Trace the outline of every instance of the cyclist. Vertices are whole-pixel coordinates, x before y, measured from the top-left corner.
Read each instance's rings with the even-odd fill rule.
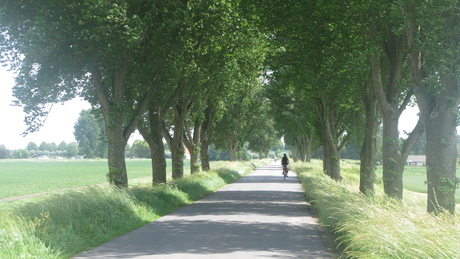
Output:
[[[289,160],[286,154],[285,153],[282,159],[281,158],[281,163],[283,167],[283,175],[286,170],[286,178],[287,176],[288,168]]]

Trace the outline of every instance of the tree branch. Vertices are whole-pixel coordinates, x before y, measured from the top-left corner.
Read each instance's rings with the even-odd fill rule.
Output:
[[[415,126],[413,130],[409,135],[402,147],[402,157],[403,161],[406,161],[409,154],[413,147],[416,143],[424,131],[424,126],[420,117],[416,126]]]

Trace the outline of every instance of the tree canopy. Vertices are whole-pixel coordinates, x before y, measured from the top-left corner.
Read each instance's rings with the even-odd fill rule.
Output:
[[[136,127],[142,133],[152,155],[153,183],[166,181],[163,139],[168,143],[172,154],[174,178],[183,177],[183,157],[186,145],[192,156],[191,171],[195,172],[202,169],[209,170],[208,151],[210,145],[227,149],[231,160],[240,158],[246,144],[262,153],[277,145],[274,136],[281,137],[292,147],[295,159],[308,161],[317,146],[322,145],[324,172],[340,182],[340,152],[350,142],[360,145],[361,173],[360,192],[372,195],[376,155],[377,129],[382,124],[382,152],[384,189],[388,196],[398,199],[403,198],[402,175],[406,158],[419,137],[425,131],[428,169],[428,211],[435,212],[446,210],[453,212],[456,185],[455,170],[457,151],[455,138],[460,100],[459,81],[459,34],[460,8],[457,0],[429,1],[402,0],[331,2],[316,0],[303,1],[285,0],[213,1],[107,0],[80,0],[74,1],[44,0],[24,1],[5,0],[0,3],[1,62],[9,62],[18,73],[13,94],[26,113],[27,133],[38,130],[53,103],[64,102],[78,96],[85,97],[102,116],[108,147],[109,178],[111,183],[122,187],[128,184],[124,153],[128,138]],[[398,121],[406,106],[415,99],[421,110],[420,122],[403,143],[399,137]]]

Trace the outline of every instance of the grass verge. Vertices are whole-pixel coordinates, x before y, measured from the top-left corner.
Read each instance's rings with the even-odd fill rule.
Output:
[[[306,164],[295,163],[291,169],[298,174],[306,195],[307,200],[318,215],[321,223],[333,234],[342,253],[341,258],[460,258],[460,247],[458,243],[460,239],[460,216],[442,215],[437,217],[426,213],[426,197],[417,193],[405,192],[405,198],[403,202],[387,199],[384,195],[380,184],[376,184],[376,194],[372,197],[366,197],[358,192],[359,178],[359,166],[342,163],[341,170],[343,179],[340,183],[333,180],[323,174],[321,160]]]
[[[147,224],[181,207],[193,202],[248,173],[264,162],[227,162],[213,163],[213,171],[195,174],[166,184],[157,185],[153,187],[149,185],[140,185],[127,189],[120,189],[109,187],[89,187],[84,189],[46,196],[30,200],[10,203],[9,209],[0,212],[0,258],[68,258],[80,252],[99,245],[111,239]]]

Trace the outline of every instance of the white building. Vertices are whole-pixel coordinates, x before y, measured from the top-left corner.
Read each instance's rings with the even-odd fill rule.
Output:
[[[426,156],[424,155],[409,155],[406,161],[406,165],[409,166],[425,166],[426,164]]]

